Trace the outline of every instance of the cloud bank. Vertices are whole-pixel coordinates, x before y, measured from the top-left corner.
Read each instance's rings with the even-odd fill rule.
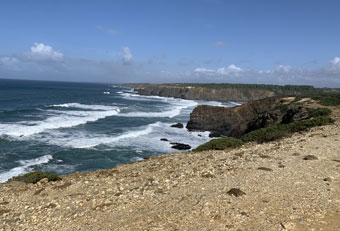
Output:
[[[340,87],[340,57],[334,57],[324,66],[312,69],[302,68],[294,68],[288,65],[281,64],[268,70],[262,70],[246,68],[233,64],[229,64],[222,66],[211,68],[214,63],[207,63],[203,62],[201,66],[191,69],[193,62],[186,60],[185,64],[192,63],[189,65],[181,65],[181,71],[176,70],[176,67],[172,67],[164,64],[165,55],[160,58],[155,58],[147,60],[135,60],[130,48],[126,46],[121,48],[120,57],[113,60],[97,60],[73,58],[68,57],[58,50],[49,45],[37,42],[26,52],[19,54],[0,56],[0,78],[72,81],[124,83],[125,82],[151,82],[155,83],[184,82],[249,83],[279,84],[283,85],[288,84],[302,84],[313,85],[319,87]],[[183,58],[180,58],[176,64],[183,63]]]

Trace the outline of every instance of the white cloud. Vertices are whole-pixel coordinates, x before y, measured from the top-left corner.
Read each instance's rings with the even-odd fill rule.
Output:
[[[62,60],[64,56],[64,54],[58,51],[55,51],[51,46],[43,44],[44,43],[34,43],[34,46],[31,47],[31,50],[29,54],[28,55],[29,58],[39,60]]]
[[[224,75],[235,74],[243,71],[243,69],[233,64],[232,64],[227,67],[228,68],[224,67],[218,68],[216,70],[204,68],[197,68],[193,71],[195,72],[202,73],[207,73],[220,75]]]
[[[339,57],[335,57],[332,61],[331,59],[331,63],[334,65],[340,65],[340,58]]]
[[[222,41],[217,41],[213,43],[213,46],[218,47],[222,47],[226,46],[226,43]]]
[[[287,65],[278,65],[275,69],[276,72],[280,72],[287,73],[292,70],[291,66]]]
[[[208,74],[212,75],[216,73],[216,71],[211,69],[203,68],[196,68],[194,71],[194,72],[199,73]]]
[[[126,63],[130,63],[132,61],[133,57],[133,56],[129,48],[127,47],[122,47],[123,53],[123,62]]]
[[[336,72],[340,72],[340,58],[338,57],[334,57],[330,62],[327,68],[329,70],[327,71]]]

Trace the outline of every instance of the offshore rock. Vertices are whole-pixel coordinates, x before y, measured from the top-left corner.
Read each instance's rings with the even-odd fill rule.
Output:
[[[191,146],[187,144],[179,143],[171,143],[173,146],[171,148],[179,150],[187,150],[191,149]]]
[[[169,127],[182,128],[184,127],[182,123],[177,123],[172,125]]]

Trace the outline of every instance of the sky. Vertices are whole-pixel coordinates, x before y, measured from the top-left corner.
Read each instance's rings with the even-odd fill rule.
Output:
[[[177,82],[255,83],[274,84],[306,84],[321,87],[340,87],[340,0],[110,0],[57,0],[0,0],[0,78],[90,82],[104,82],[115,83],[138,82],[164,83]]]

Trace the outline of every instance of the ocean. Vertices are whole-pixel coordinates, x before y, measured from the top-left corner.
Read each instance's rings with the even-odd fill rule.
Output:
[[[173,124],[180,122],[185,125],[189,119],[190,113],[197,105],[204,104],[230,107],[236,104],[230,103],[196,101],[154,96],[139,96],[133,89],[111,84],[77,83],[13,80],[0,79],[0,182],[4,182],[14,176],[37,170],[52,172],[59,174],[67,174],[79,171],[89,171],[112,168],[117,165],[133,161],[138,161],[147,157],[179,151],[172,148],[169,142],[161,141],[160,138],[165,138],[172,142],[176,142],[188,144],[194,148],[210,139],[207,132],[190,132],[184,129],[169,127]]]

